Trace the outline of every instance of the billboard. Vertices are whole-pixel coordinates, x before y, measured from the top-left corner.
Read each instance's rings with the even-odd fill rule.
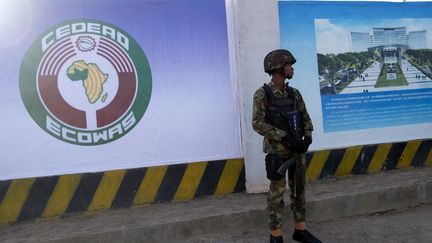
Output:
[[[313,149],[335,148],[356,145],[402,141],[426,138],[431,137],[432,107],[432,19],[429,15],[432,5],[428,3],[341,2],[291,2],[279,1],[279,10],[281,37],[281,46],[292,51],[298,61],[294,66],[296,73],[291,85],[299,88],[306,100],[306,104],[315,126]]]
[[[169,164],[235,158],[242,157],[239,118],[235,85],[231,77],[231,57],[226,3],[222,0],[197,1],[193,0],[180,1],[170,0],[159,3],[152,1],[113,1],[67,0],[62,2],[47,0],[37,2],[24,0],[18,1],[6,0],[1,3],[0,16],[9,21],[1,21],[0,47],[1,56],[0,63],[0,110],[2,117],[0,124],[3,128],[1,144],[3,158],[0,162],[0,180],[28,177],[132,168]]]
[[[332,132],[423,123],[432,122],[432,101],[431,97],[432,79],[432,51],[427,40],[430,39],[432,28],[432,19],[376,19],[314,19],[315,27],[319,83],[322,105],[324,132]]]

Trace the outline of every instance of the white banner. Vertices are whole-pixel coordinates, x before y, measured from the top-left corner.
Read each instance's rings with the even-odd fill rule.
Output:
[[[0,180],[29,177],[143,167],[158,165],[233,158],[242,157],[239,115],[236,98],[236,86],[231,78],[228,33],[225,2],[221,0],[201,1],[166,1],[162,4],[155,4],[151,1],[94,1],[78,4],[74,1],[45,1],[41,3],[11,0],[1,5],[0,16],[6,19],[0,25],[0,45],[1,58],[0,63],[0,112],[2,116],[3,138],[0,143],[3,157],[0,161]]]

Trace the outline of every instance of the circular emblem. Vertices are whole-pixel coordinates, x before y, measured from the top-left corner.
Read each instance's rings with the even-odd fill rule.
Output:
[[[79,50],[84,52],[89,51],[91,51],[95,49],[96,44],[95,39],[90,36],[79,36],[76,42],[76,46],[78,49]]]
[[[135,127],[144,115],[150,100],[152,86],[151,73],[146,56],[136,41],[128,34],[119,28],[111,24],[95,20],[80,19],[62,23],[52,27],[37,38],[26,52],[20,68],[20,91],[23,102],[27,110],[35,122],[49,134],[65,142],[80,145],[97,145],[111,142],[125,135]]]

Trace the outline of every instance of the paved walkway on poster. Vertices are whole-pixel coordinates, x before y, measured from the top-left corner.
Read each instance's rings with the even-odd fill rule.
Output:
[[[380,64],[377,60],[369,67],[358,77],[348,85],[345,89],[340,92],[340,94],[360,93],[369,92],[378,92],[382,91],[403,90],[425,88],[432,88],[432,81],[429,77],[425,76],[422,72],[406,60],[402,60],[402,64],[401,68],[404,75],[408,83],[408,86],[400,86],[386,87],[376,88],[374,87],[378,79],[380,72]],[[417,78],[416,75],[420,75]]]

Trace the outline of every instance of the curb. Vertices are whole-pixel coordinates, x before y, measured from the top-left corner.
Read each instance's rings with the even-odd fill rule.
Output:
[[[411,181],[403,185],[397,185],[374,189],[369,191],[342,195],[329,198],[325,198],[310,202],[307,208],[312,221],[323,221],[332,219],[365,214],[371,214],[408,208],[423,204],[427,204],[432,203],[432,173],[430,179],[426,180]]]
[[[267,220],[265,198],[264,194],[249,195],[241,193],[220,197],[209,197],[187,202],[169,203],[137,208],[114,210],[110,212],[95,214],[79,215],[59,220],[39,221],[27,224],[17,224],[6,227],[0,228],[0,242],[11,240],[22,242],[128,242],[166,242],[175,239],[175,243],[190,240],[195,236],[211,233],[222,233],[228,230],[248,230],[256,228],[265,229]],[[353,176],[340,179],[321,180],[309,184],[307,191],[307,215],[308,221],[315,222],[363,214],[371,214],[393,210],[403,209],[422,204],[432,203],[432,168],[422,168],[398,171],[394,171],[371,175]],[[291,213],[286,205],[285,225],[291,225]],[[286,202],[290,202],[286,192]]]

